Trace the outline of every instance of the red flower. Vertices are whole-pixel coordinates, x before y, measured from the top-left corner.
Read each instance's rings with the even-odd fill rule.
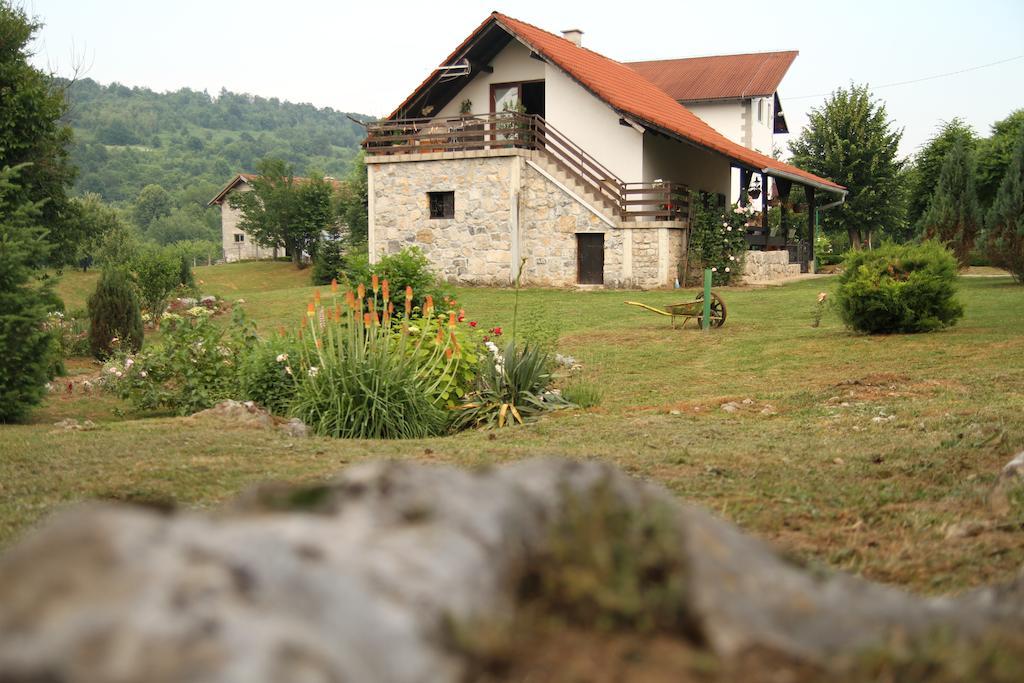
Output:
[[[498,336],[502,335],[502,328],[500,327],[496,327],[491,330],[491,331],[494,335]]]
[[[489,335],[485,335],[483,338],[484,343],[485,342],[490,341],[490,337]]]
[[[475,321],[471,321],[468,323],[471,328],[475,328],[477,326],[477,322]]]

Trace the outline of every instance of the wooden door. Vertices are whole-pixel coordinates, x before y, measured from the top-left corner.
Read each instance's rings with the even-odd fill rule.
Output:
[[[584,234],[577,234],[577,284],[603,284],[604,250],[604,235],[600,233],[588,233]]]

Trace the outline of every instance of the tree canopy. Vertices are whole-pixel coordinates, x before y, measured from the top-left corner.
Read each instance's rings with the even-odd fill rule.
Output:
[[[849,191],[845,203],[822,214],[822,226],[826,233],[848,235],[852,247],[859,248],[870,241],[874,232],[900,230],[905,220],[905,204],[901,171],[904,163],[897,158],[898,146],[902,136],[902,129],[894,129],[883,104],[873,99],[866,85],[851,85],[850,89],[838,88],[820,108],[811,109],[808,125],[788,144],[795,165],[847,187]]]
[[[1018,283],[1024,284],[1024,127],[1017,131],[1016,141],[1012,157],[1001,182],[986,222],[985,244],[986,252],[994,265],[1005,268],[1010,271]]]
[[[930,204],[947,154],[957,142],[963,142],[969,149],[975,150],[978,140],[975,131],[959,117],[955,117],[949,121],[942,123],[934,136],[923,146],[914,159],[912,177],[909,181],[908,196],[908,221],[913,224],[918,223]]]
[[[74,219],[67,193],[75,177],[75,169],[69,158],[68,147],[72,139],[72,130],[62,121],[66,111],[63,87],[49,76],[29,64],[29,44],[41,25],[7,0],[0,0],[0,168],[22,166],[16,183],[9,184],[7,201],[14,206],[36,203],[38,225],[46,230],[46,239],[52,246],[46,258],[60,265],[73,259],[82,236],[76,230],[82,225]]]
[[[937,184],[927,210],[921,220],[925,237],[935,238],[947,244],[952,250],[961,266],[967,266],[969,255],[981,226],[981,212],[978,204],[974,176],[974,157],[971,143],[962,139],[955,141],[943,161]]]

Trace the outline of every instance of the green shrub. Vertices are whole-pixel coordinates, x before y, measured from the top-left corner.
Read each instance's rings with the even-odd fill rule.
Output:
[[[84,315],[65,314],[58,311],[52,311],[47,316],[43,327],[53,333],[60,360],[90,355],[88,325]]]
[[[239,363],[239,399],[254,401],[276,415],[287,415],[296,393],[297,383],[294,376],[285,369],[290,367],[289,363],[297,363],[301,355],[301,341],[291,337],[285,337],[254,344]]]
[[[358,295],[347,292],[344,305],[336,298],[327,306],[310,303],[305,331],[312,343],[305,344],[300,362],[286,366],[286,371],[297,378],[297,388],[290,413],[301,419],[317,434],[345,438],[415,438],[441,434],[447,429],[449,414],[443,403],[463,373],[463,351],[454,332],[459,323],[453,313],[447,321],[435,316],[429,304],[421,317],[412,316],[412,298],[401,308],[406,314],[400,323],[376,302],[377,292],[366,298]]]
[[[215,324],[207,314],[196,317],[165,316],[162,340],[159,344],[138,354],[123,354],[111,360],[104,369],[104,387],[128,401],[138,410],[168,409],[182,416],[211,407],[220,401],[240,396],[238,359],[244,357],[245,353],[259,344],[252,324],[247,321],[240,309],[236,309],[232,325],[226,328]]]
[[[952,325],[963,315],[963,308],[955,298],[957,267],[957,260],[944,246],[934,241],[927,241],[919,245],[899,245],[887,243],[876,250],[851,251],[845,259],[843,273],[839,276],[835,304],[844,323],[855,330],[868,333],[909,333],[930,331]]]
[[[590,382],[578,381],[574,381],[567,386],[562,392],[562,397],[568,402],[585,409],[599,406],[603,398],[603,391],[598,385]]]
[[[315,254],[311,271],[312,285],[325,285],[330,284],[332,280],[341,279],[345,266],[342,245],[338,240],[325,240],[321,239],[318,243]]]
[[[502,352],[493,342],[487,341],[485,345],[489,352],[481,362],[475,390],[470,393],[459,407],[455,423],[456,428],[483,427],[502,427],[524,422],[543,413],[570,405],[562,396],[549,390],[553,379],[551,371],[552,362],[550,354],[541,348],[525,344],[520,346],[511,340]]]
[[[711,268],[713,284],[723,286],[739,280],[742,276],[744,260],[747,249],[745,225],[752,213],[735,205],[731,207],[720,207],[714,204],[714,197],[691,191],[690,195],[691,211],[691,226],[689,242],[690,268]]]
[[[173,248],[150,245],[140,251],[132,265],[136,283],[143,306],[154,316],[159,316],[163,311],[172,293],[181,285],[182,271],[182,260]],[[187,277],[192,277],[190,271]]]
[[[404,301],[404,292],[407,287],[411,287],[414,294],[413,307],[422,307],[427,295],[439,302],[452,295],[452,289],[440,280],[433,270],[427,257],[418,247],[407,247],[396,253],[382,256],[379,260],[370,266],[371,275],[377,275],[381,280],[388,279],[391,285],[392,301],[400,311]],[[356,282],[365,282],[365,280],[356,280]]]
[[[89,343],[91,353],[98,359],[104,359],[117,349],[123,349],[136,353],[142,346],[144,332],[136,292],[126,272],[119,268],[108,268],[103,271],[95,291],[88,299],[88,309],[90,322]]]

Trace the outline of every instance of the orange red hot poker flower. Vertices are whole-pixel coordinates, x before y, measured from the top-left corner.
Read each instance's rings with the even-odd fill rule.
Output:
[[[379,279],[378,275],[374,274],[371,279],[371,284],[373,293],[376,294],[379,288]]]
[[[382,296],[385,301],[389,301],[390,297],[389,282],[386,278],[382,283]]]

